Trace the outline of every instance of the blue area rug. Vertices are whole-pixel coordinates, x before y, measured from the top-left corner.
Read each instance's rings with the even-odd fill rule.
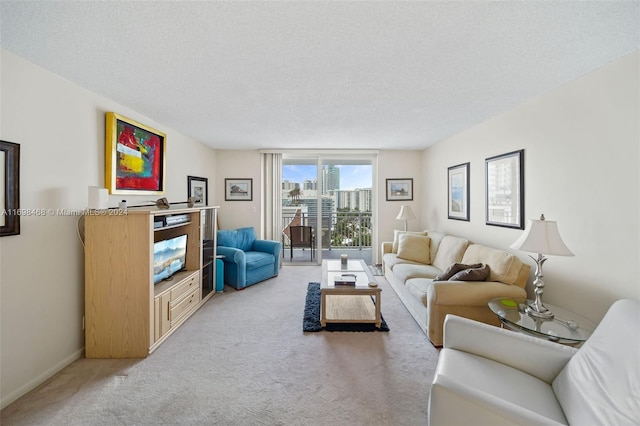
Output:
[[[321,298],[320,283],[309,283],[307,292],[303,322],[303,332],[333,331],[357,331],[361,332],[380,331],[390,331],[383,317],[381,327],[377,328],[374,323],[329,323],[323,328],[320,322],[320,306]]]

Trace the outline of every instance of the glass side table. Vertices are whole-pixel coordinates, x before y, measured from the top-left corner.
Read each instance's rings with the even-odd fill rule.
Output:
[[[555,314],[554,319],[543,319],[528,315],[525,311],[528,301],[522,303],[510,298],[497,298],[491,300],[488,305],[492,312],[496,314],[502,325],[509,329],[570,346],[580,345],[589,337],[595,328],[595,324],[585,318],[564,309],[545,303],[545,306]]]

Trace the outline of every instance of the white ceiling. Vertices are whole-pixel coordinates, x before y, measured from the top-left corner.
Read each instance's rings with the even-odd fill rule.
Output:
[[[429,2],[346,2],[342,1],[288,2],[88,2],[2,1],[0,5],[1,46],[90,90],[114,100],[158,122],[216,148],[239,149],[278,148],[421,149],[505,111],[639,48],[640,11],[638,2],[607,1]]]

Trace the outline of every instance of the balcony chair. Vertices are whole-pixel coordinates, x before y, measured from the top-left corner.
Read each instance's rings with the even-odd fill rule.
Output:
[[[310,248],[310,258],[313,262],[314,254],[314,246],[315,244],[313,232],[313,227],[309,226],[289,226],[290,252],[290,258],[293,259],[293,248]]]
[[[279,241],[257,239],[254,227],[246,227],[233,230],[217,230],[217,254],[224,256],[224,283],[238,290],[276,276],[279,274],[280,260],[282,245]]]
[[[440,354],[429,399],[429,425],[635,425],[640,424],[640,400],[638,392],[640,388],[640,301],[624,298],[614,303],[586,342],[578,349],[452,315],[447,315],[444,325],[444,347]]]

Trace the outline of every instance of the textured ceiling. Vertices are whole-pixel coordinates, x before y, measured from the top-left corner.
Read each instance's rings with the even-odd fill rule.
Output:
[[[640,11],[638,2],[601,1],[435,2],[176,2],[42,2],[0,2],[1,47],[84,87],[119,102],[154,120],[213,147],[241,149],[280,148],[421,149],[483,121],[639,48]]]

